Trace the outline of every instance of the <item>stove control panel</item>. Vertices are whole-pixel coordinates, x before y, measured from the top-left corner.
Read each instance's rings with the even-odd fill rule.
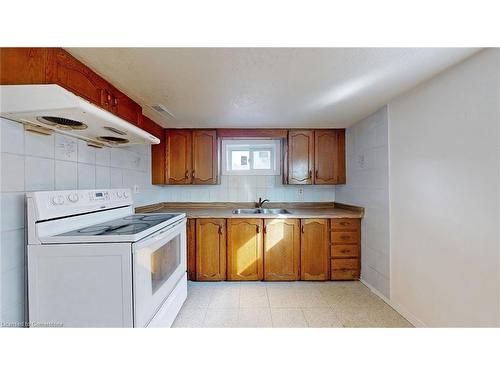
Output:
[[[45,199],[49,206],[63,206],[67,205],[74,206],[85,206],[103,203],[115,203],[124,202],[126,205],[130,200],[130,191],[127,189],[109,189],[105,190],[97,190],[75,191],[44,192],[46,195]]]
[[[133,201],[130,189],[104,189],[82,190],[46,191],[27,193],[28,199],[36,206],[37,220],[40,220],[98,211],[106,209],[125,207],[133,207]]]

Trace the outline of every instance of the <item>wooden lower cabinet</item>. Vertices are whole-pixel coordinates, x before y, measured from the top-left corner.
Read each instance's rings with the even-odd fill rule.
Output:
[[[196,219],[196,280],[203,281],[220,281],[226,279],[226,219]]]
[[[352,280],[359,279],[361,266],[360,261],[360,219],[331,219],[331,280]]]
[[[328,280],[330,277],[330,258],[329,219],[301,219],[301,262],[300,266],[301,274],[301,280]]]
[[[227,279],[235,281],[255,281],[263,279],[263,219],[227,219]]]
[[[311,280],[317,281],[328,280],[355,280],[360,278],[360,219],[288,219],[216,218],[208,219],[188,219],[187,229],[188,247],[187,245],[188,275],[189,280],[208,281],[230,280],[235,281],[256,281],[261,280],[276,281]]]
[[[300,280],[299,272],[300,258],[300,219],[264,219],[264,280],[268,281],[289,280]]]

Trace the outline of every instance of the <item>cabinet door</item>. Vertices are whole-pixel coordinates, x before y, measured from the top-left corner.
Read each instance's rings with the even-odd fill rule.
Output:
[[[307,130],[290,130],[288,136],[288,184],[313,184],[314,153],[314,132]]]
[[[216,281],[225,280],[226,276],[226,230],[225,219],[196,219],[196,279],[199,281]]]
[[[191,131],[187,130],[170,130],[166,132],[167,142],[167,184],[191,184]]]
[[[263,279],[263,241],[262,230],[263,222],[259,219],[228,219],[228,235],[227,239],[228,249],[228,259],[227,280],[252,280],[254,281]]]
[[[121,92],[113,88],[111,90],[112,97],[110,105],[111,112],[112,112],[121,118],[137,126],[139,125],[139,118],[142,112],[141,107],[135,102],[127,96]]]
[[[340,147],[343,142],[343,129],[338,130],[315,130],[315,177],[314,175],[315,184],[330,184],[345,183],[345,163],[344,148]]]
[[[329,279],[330,260],[329,251],[329,227],[327,219],[302,219],[301,224],[301,280],[325,280]]]
[[[59,48],[49,49],[48,56],[48,61],[46,73],[47,77],[47,82],[55,83],[71,91],[77,95],[99,106],[106,108],[105,102],[107,99],[105,93],[108,86],[106,82],[91,70],[68,53],[62,49]]]
[[[196,280],[196,219],[188,219],[186,228],[187,230],[187,272],[189,280]]]
[[[299,280],[300,249],[300,220],[296,219],[264,219],[264,279],[269,281],[274,280]]]
[[[193,158],[192,181],[193,184],[217,184],[217,172],[218,168],[217,157],[217,139],[215,130],[193,130]]]

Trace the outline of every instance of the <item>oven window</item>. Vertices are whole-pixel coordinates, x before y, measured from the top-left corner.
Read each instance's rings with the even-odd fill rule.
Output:
[[[152,292],[153,294],[165,283],[180,264],[181,260],[180,247],[180,235],[178,235],[169,242],[164,245],[151,254],[151,270]]]

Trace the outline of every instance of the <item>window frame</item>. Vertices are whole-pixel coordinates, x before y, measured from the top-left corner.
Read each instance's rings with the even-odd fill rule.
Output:
[[[267,138],[222,138],[222,151],[221,155],[222,159],[222,174],[230,176],[254,176],[259,175],[266,176],[275,175],[279,176],[281,173],[281,139]],[[228,169],[228,164],[231,165],[230,152],[232,151],[249,151],[249,159],[250,169],[246,170],[236,170]],[[271,169],[254,169],[253,167],[254,163],[252,155],[254,151],[271,151]]]

